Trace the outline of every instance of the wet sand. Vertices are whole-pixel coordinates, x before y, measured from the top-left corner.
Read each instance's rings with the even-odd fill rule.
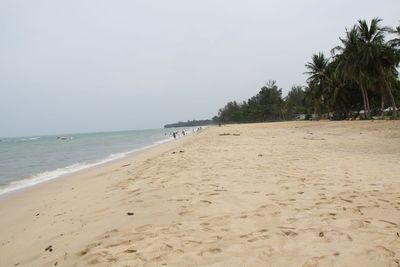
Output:
[[[208,128],[200,133],[154,148],[126,159],[46,183],[0,199],[0,266],[284,266],[400,266],[400,121],[382,121],[322,122],[291,122],[260,124],[232,125]]]

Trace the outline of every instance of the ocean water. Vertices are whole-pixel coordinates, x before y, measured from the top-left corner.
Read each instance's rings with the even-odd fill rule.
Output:
[[[5,138],[0,141],[0,195],[30,186],[68,174],[124,157],[129,154],[135,152],[172,140],[171,132],[185,130],[189,133],[194,132],[188,128],[186,129],[177,129],[142,130],[98,133],[72,134],[61,136],[38,136],[11,138]]]

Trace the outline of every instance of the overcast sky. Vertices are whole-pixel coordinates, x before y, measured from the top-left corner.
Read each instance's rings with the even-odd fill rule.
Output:
[[[267,0],[181,0],[105,1],[101,0],[57,1],[52,0],[42,1],[0,0],[0,136],[14,136],[153,128],[160,128],[166,123],[186,120],[212,118],[227,101],[234,100],[243,101],[256,94],[268,80],[276,80],[285,94],[293,84],[301,85],[305,83],[304,66],[313,53],[322,52],[329,53],[330,49],[339,43],[338,37],[343,35],[346,27],[353,25],[360,18],[370,19],[376,16],[382,17],[385,25],[400,25],[400,0],[331,1],[311,0],[296,1],[282,0],[271,1]]]

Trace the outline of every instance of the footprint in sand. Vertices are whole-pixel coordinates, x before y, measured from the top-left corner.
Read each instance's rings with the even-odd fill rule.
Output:
[[[177,213],[181,216],[188,214],[194,211],[188,210],[185,211],[184,211]]]
[[[114,234],[118,232],[118,229],[114,229],[110,230],[104,233],[102,237],[103,239],[107,239],[109,238]]]
[[[215,236],[211,236],[204,242],[208,244],[213,244],[222,239],[224,237],[217,235],[213,235]]]
[[[92,249],[97,247],[103,244],[101,243],[103,242],[95,242],[97,243],[93,243],[88,246],[83,250],[79,252],[78,253],[79,256],[83,256],[89,253]]]
[[[196,247],[202,245],[203,242],[202,241],[190,240],[185,240],[182,242],[185,247]]]
[[[136,228],[137,233],[138,232],[141,232],[146,231],[152,228],[154,226],[151,224],[145,224],[147,225],[140,226]]]
[[[136,253],[137,251],[137,249],[127,249],[123,252],[128,253]]]
[[[371,249],[367,250],[367,253],[374,256],[375,257],[380,258],[393,257],[397,254],[394,251],[390,250],[383,246],[378,246],[374,249]]]
[[[286,236],[290,237],[294,237],[298,235],[299,234],[295,232],[290,230],[286,230],[288,231],[282,231]]]
[[[378,220],[380,221],[390,225],[393,226],[397,227],[399,225],[395,223],[390,221],[384,220]]]
[[[206,254],[212,254],[210,255],[217,254],[218,254],[222,252],[222,249],[218,248],[210,248],[206,250],[204,250],[198,253],[199,256],[202,256]]]
[[[183,199],[170,199],[167,201],[176,201],[180,202],[185,201],[189,201],[189,199],[185,198],[181,198]]]
[[[113,243],[106,246],[104,247],[107,248],[112,248],[116,247],[129,245],[131,243],[130,240],[125,240],[127,241],[121,241],[117,243]]]
[[[268,229],[261,229],[261,230],[254,232],[253,232],[246,234],[240,236],[241,239],[247,239],[247,242],[251,243],[255,242],[259,240],[263,240],[268,239],[271,237],[267,234],[266,234],[268,231]]]
[[[349,242],[353,241],[353,238],[348,234],[347,233],[334,230],[328,230],[330,231],[320,232],[318,236],[323,237],[325,238],[325,242],[326,240],[329,244],[331,242],[340,240],[341,241],[349,241]],[[321,235],[321,233],[323,233],[322,236]]]
[[[305,267],[313,267],[320,266],[320,261],[326,258],[324,257],[326,256],[320,256],[318,257],[313,257],[305,262],[302,266]]]

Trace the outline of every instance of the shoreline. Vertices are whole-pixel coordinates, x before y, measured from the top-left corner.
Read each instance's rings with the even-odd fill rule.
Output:
[[[42,180],[36,183],[32,184],[23,185],[15,189],[11,189],[10,191],[3,192],[2,190],[6,190],[10,184],[5,187],[0,190],[0,200],[11,197],[16,194],[22,194],[27,191],[34,188],[56,180],[61,179],[68,179],[68,177],[78,175],[82,175],[86,173],[84,172],[89,172],[98,168],[105,167],[111,164],[116,164],[121,161],[128,160],[149,150],[157,148],[159,146],[183,139],[184,139],[197,133],[192,133],[182,137],[180,137],[177,139],[170,138],[154,142],[153,144],[142,147],[125,152],[118,152],[114,154],[124,154],[123,156],[113,159],[107,160],[112,154],[102,159],[97,159],[93,161],[95,162],[87,163],[82,169],[74,170],[70,172],[51,178]],[[45,171],[31,176],[28,178],[13,181],[12,183],[17,182],[17,183],[25,181],[29,182],[31,179],[35,179],[36,176],[46,173],[68,168],[69,167],[80,164],[79,162],[74,164],[52,170]]]
[[[66,166],[40,172],[19,180],[15,180],[4,186],[0,190],[0,200],[8,195],[12,194],[17,193],[50,181],[72,175],[78,174],[83,171],[89,170],[97,167],[119,161],[147,150],[169,142],[176,141],[182,138],[195,134],[195,132],[191,132],[185,136],[181,136],[176,139],[170,137],[157,141],[145,146],[133,149],[129,151],[121,152],[117,152],[110,154],[104,158],[100,158],[94,159],[88,162],[77,162]],[[50,174],[50,177],[42,177]],[[61,172],[61,174],[57,173]]]
[[[0,266],[162,266],[262,266],[269,264],[276,266],[390,266],[395,264],[400,250],[400,238],[395,234],[400,232],[400,184],[398,180],[400,151],[400,121],[377,122],[364,121],[360,122],[295,122],[231,125],[208,128],[199,133],[154,147],[113,163],[41,184],[24,192],[0,201]]]

